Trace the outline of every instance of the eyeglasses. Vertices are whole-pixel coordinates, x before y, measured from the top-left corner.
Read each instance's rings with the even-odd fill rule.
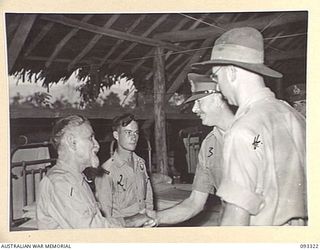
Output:
[[[215,94],[221,94],[221,92],[220,91],[212,90],[209,90],[205,91],[198,91],[202,93]],[[195,100],[195,103],[200,104],[202,99],[205,97],[210,96],[208,95],[206,96],[205,96]]]
[[[210,77],[211,79],[216,81],[217,79],[217,74],[222,67],[223,66],[219,66],[214,72],[213,71],[211,75],[210,73]]]
[[[211,94],[216,93],[220,93],[222,92],[215,90],[211,89],[209,90],[197,91],[192,93],[193,97],[194,95],[203,94]]]

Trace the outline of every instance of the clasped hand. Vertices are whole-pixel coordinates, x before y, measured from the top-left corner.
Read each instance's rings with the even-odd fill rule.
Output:
[[[129,217],[126,217],[125,219],[126,227],[153,227],[157,226],[157,222],[156,219],[151,217],[152,212],[142,211],[141,212]]]

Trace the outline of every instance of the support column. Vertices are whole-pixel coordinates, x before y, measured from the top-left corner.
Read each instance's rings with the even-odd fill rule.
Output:
[[[274,79],[276,87],[276,97],[279,99],[283,99],[284,95],[283,94],[283,85],[281,77],[280,79]]]
[[[166,136],[166,121],[164,108],[165,106],[165,92],[166,94],[165,79],[164,63],[163,52],[163,48],[158,47],[155,49],[154,66],[154,118],[155,122],[154,126],[155,140],[155,148],[156,154],[157,172],[163,174],[168,175],[167,149]]]
[[[91,64],[90,67],[90,88],[89,86],[91,93],[90,92],[90,97],[94,100],[98,97],[100,90],[101,77],[100,74],[100,69],[99,65],[95,64]]]

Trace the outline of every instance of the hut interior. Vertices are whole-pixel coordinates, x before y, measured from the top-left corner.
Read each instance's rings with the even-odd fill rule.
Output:
[[[308,11],[289,11],[284,12],[173,13],[132,13],[102,14],[78,13],[9,13],[5,13],[8,63],[8,74],[21,81],[30,82],[30,89],[37,82],[43,86],[43,92],[37,92],[24,101],[17,95],[10,99],[10,129],[11,149],[14,153],[17,146],[23,148],[25,143],[32,144],[47,142],[53,122],[60,117],[75,113],[84,115],[91,120],[98,139],[102,146],[99,154],[100,160],[105,161],[110,154],[110,120],[116,115],[122,112],[131,112],[136,116],[144,136],[138,148],[139,153],[148,161],[150,173],[159,173],[170,176],[178,183],[178,177],[185,173],[185,183],[191,183],[201,141],[210,129],[202,126],[200,120],[191,111],[191,105],[180,104],[191,93],[187,77],[188,72],[210,73],[206,70],[192,69],[191,64],[209,59],[214,41],[224,32],[232,28],[246,26],[257,28],[264,35],[265,63],[272,68],[284,74],[281,80],[266,79],[267,84],[276,94],[278,98],[286,100],[285,89],[294,84],[306,84],[306,55],[307,51]],[[80,98],[76,104],[71,104],[66,100],[49,103],[50,89],[57,85],[63,85],[74,73],[81,84],[78,89]],[[122,106],[120,100],[111,95],[107,96],[102,104],[97,102],[101,93],[117,83],[120,79],[132,80],[135,88],[131,103]],[[24,171],[12,172],[12,186],[23,175],[31,174],[31,178],[40,178],[42,171],[28,170],[23,166]],[[37,188],[33,185],[33,194],[23,200],[23,207],[29,203],[28,199],[35,199]],[[175,201],[186,197],[190,190],[185,187],[185,193],[178,193]],[[12,209],[11,216],[12,223],[22,215]],[[200,225],[201,217],[186,225]],[[27,190],[13,192],[12,196],[20,196]],[[18,201],[11,201],[11,205],[20,206]],[[210,202],[217,204],[214,196]],[[20,166],[13,164],[12,169],[16,169]],[[159,190],[159,194],[164,194],[166,190]],[[28,176],[23,185],[30,181]],[[129,96],[129,90],[124,94]]]

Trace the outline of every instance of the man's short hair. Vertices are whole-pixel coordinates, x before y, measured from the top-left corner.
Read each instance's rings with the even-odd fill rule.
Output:
[[[85,117],[78,115],[71,115],[66,117],[65,117],[58,120],[55,124],[52,131],[51,140],[52,143],[56,150],[57,149],[58,149],[61,143],[61,140],[64,135],[68,129],[75,127],[77,127],[85,123],[90,124],[89,120]]]
[[[133,121],[137,121],[136,120],[133,114],[129,113],[125,113],[125,114],[120,115],[113,118],[112,123],[112,129],[113,131],[117,131],[117,130],[120,126],[125,127]]]

